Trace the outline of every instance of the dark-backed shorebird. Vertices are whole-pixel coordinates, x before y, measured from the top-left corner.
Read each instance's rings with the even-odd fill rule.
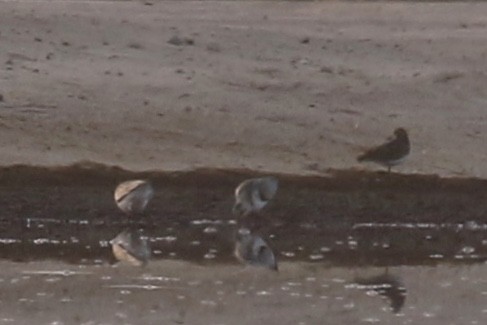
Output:
[[[268,176],[269,177],[256,178],[245,180],[235,189],[235,203],[233,207],[233,213],[240,216],[246,216],[253,212],[259,211],[266,206],[269,201],[275,196],[278,188],[278,180],[276,177]]]
[[[137,266],[145,266],[151,257],[151,250],[147,239],[143,237],[143,234],[141,230],[130,229],[126,229],[109,242],[112,246],[112,251],[116,259],[122,262]]]
[[[260,236],[251,234],[250,230],[244,228],[238,229],[234,254],[239,261],[247,265],[256,266],[267,268],[278,272],[278,267],[276,259],[272,250]]]
[[[117,205],[120,209],[128,215],[138,215],[143,213],[149,202],[153,198],[154,194],[154,190],[150,182],[143,180],[130,180],[122,183],[117,186],[114,193],[114,198]]]
[[[405,129],[401,128],[397,128],[394,132],[394,137],[385,143],[379,146],[371,148],[356,158],[359,162],[368,161],[374,162],[387,167],[389,172],[391,171],[391,167],[399,164],[403,162],[410,152],[410,143],[409,139],[408,134]]]

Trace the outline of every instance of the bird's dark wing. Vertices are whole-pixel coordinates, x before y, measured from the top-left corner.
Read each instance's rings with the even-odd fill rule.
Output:
[[[405,156],[408,152],[409,148],[407,143],[403,143],[398,139],[396,138],[381,145],[368,150],[357,158],[358,161],[381,161],[396,160],[401,158]]]

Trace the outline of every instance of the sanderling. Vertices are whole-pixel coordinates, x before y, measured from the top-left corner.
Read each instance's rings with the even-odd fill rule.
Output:
[[[142,180],[129,180],[131,181],[126,181],[118,185],[114,193],[115,202],[120,209],[128,215],[139,214],[143,213],[147,205],[154,195],[154,190],[152,186],[148,181]]]
[[[253,212],[257,212],[266,206],[269,201],[275,196],[278,188],[278,181],[276,177],[270,176],[266,177],[250,179],[244,181],[235,189],[235,199],[236,201],[233,207],[233,213],[239,215],[245,216]]]

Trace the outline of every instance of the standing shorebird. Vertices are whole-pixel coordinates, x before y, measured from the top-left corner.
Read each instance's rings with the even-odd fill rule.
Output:
[[[391,167],[402,163],[410,152],[410,143],[409,139],[408,134],[405,129],[401,128],[397,128],[394,132],[395,137],[391,139],[387,142],[379,146],[370,149],[365,152],[356,158],[360,162],[365,161],[369,161],[374,162],[387,167],[389,172],[391,171]]]
[[[126,229],[109,242],[112,246],[112,251],[116,259],[123,262],[136,266],[142,266],[146,265],[151,256],[151,252],[148,241],[144,238],[141,230],[136,230]]]
[[[143,213],[147,205],[154,195],[154,190],[152,186],[148,181],[142,180],[129,180],[131,181],[126,181],[118,185],[114,193],[115,202],[120,209],[128,215],[137,215]]]
[[[246,216],[251,213],[259,211],[266,206],[269,201],[275,196],[278,188],[278,182],[277,178],[270,176],[266,177],[250,179],[244,181],[235,189],[235,199],[236,201],[233,207],[233,212],[234,214]]]
[[[264,240],[260,236],[252,235],[249,229],[243,228],[238,230],[235,249],[235,255],[240,262],[253,266],[264,267],[278,272],[278,267],[276,259],[273,252]]]

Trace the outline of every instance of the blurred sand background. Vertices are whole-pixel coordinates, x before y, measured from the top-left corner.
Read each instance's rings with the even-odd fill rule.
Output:
[[[359,165],[354,158],[365,148],[382,142],[399,126],[409,129],[414,149],[409,161],[396,170],[402,172],[487,177],[487,112],[487,3],[394,3],[207,1],[122,2],[102,1],[10,1],[0,3],[0,133],[0,165],[22,164],[60,166],[82,161],[89,161],[136,170],[186,170],[200,167],[241,168],[299,174],[321,173],[330,168],[381,168],[373,165]]]

